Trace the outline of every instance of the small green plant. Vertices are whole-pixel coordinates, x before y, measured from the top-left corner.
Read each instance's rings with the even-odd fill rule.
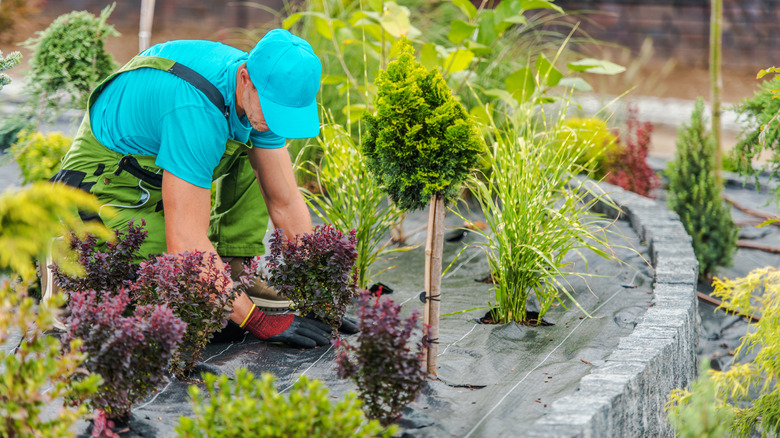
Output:
[[[578,158],[576,164],[580,169],[580,173],[585,173],[594,179],[601,180],[606,175],[605,162],[609,154],[614,153],[619,146],[617,138],[608,127],[607,122],[596,117],[588,118],[569,118],[564,121],[561,134],[562,145],[576,149]]]
[[[674,428],[679,438],[719,438],[728,436],[728,431],[734,419],[733,412],[723,408],[716,398],[718,394],[717,384],[709,376],[709,361],[705,360],[701,363],[699,376],[687,390],[678,388],[671,393],[665,408],[667,412],[667,419]]]
[[[73,408],[69,403],[79,403],[94,394],[101,382],[100,376],[92,374],[85,375],[82,364],[87,356],[80,351],[81,341],[77,339],[62,345],[58,339],[45,333],[52,325],[54,312],[63,301],[61,296],[37,307],[34,298],[27,297],[23,288],[14,289],[6,283],[0,287],[0,346],[9,341],[10,335],[21,332],[22,339],[14,351],[7,353],[0,352],[0,436],[25,438],[74,436],[70,426],[87,413],[87,406],[83,404]],[[62,398],[68,402],[52,416],[46,413],[51,404],[60,403]]]
[[[706,280],[718,266],[728,266],[731,262],[736,249],[738,229],[732,220],[730,208],[724,204],[721,195],[722,188],[715,176],[715,144],[709,132],[706,128],[703,114],[704,106],[704,99],[698,98],[689,124],[685,125],[679,130],[674,161],[670,162],[666,172],[669,181],[668,192],[668,207],[678,214],[687,232],[692,238],[693,247],[699,264],[699,272],[700,280]]]
[[[358,438],[391,437],[399,430],[393,426],[384,429],[376,420],[366,420],[360,409],[361,403],[351,391],[339,402],[333,403],[321,381],[308,379],[305,375],[301,375],[293,386],[288,397],[281,395],[274,387],[274,376],[265,372],[259,380],[244,368],[238,368],[235,377],[231,379],[224,375],[218,377],[212,374],[203,374],[208,397],[204,396],[196,385],[190,386],[189,393],[193,404],[194,418],[181,417],[175,431],[181,438],[230,438],[240,436],[263,438],[285,437],[294,438]]]
[[[276,288],[279,293],[293,301],[297,310],[303,315],[313,314],[333,327],[334,332],[338,329],[349,305],[357,294],[357,282],[358,274],[354,267],[357,256],[355,230],[345,234],[328,224],[315,227],[313,232],[296,236],[295,241],[286,237],[281,229],[276,229],[269,243],[269,251],[266,259],[269,278],[267,283]],[[256,272],[256,268],[248,270]]]
[[[107,20],[114,8],[115,3],[103,9],[99,18],[86,11],[75,11],[59,16],[44,30],[22,44],[31,50],[30,72],[26,79],[26,91],[29,95],[30,112],[42,121],[50,120],[70,108],[85,109],[89,94],[96,85],[116,69],[117,65],[114,59],[106,50],[104,44],[107,37],[120,35],[113,26],[108,24]]]
[[[355,346],[345,339],[338,339],[333,342],[339,350],[337,360],[339,377],[352,379],[357,384],[360,397],[363,401],[368,418],[376,419],[385,425],[393,423],[401,417],[401,410],[415,400],[426,384],[427,376],[420,363],[424,356],[424,340],[413,345],[411,338],[419,328],[418,323],[420,316],[415,310],[408,318],[400,317],[401,307],[390,299],[375,295],[369,291],[364,290],[361,294],[358,312],[360,333],[358,339],[359,345]]]
[[[776,335],[780,329],[780,271],[772,267],[754,269],[745,277],[734,280],[715,278],[713,296],[722,299],[721,309],[745,316],[761,314],[759,322],[750,323],[746,334],[735,351],[733,364],[727,371],[709,370],[706,377],[711,383],[696,385],[688,390],[677,389],[671,396],[672,415],[682,416],[680,411],[684,406],[714,404],[710,409],[718,412],[720,417],[727,420],[728,432],[727,436],[738,438],[755,436],[755,432],[760,432],[761,436],[774,436],[780,432],[780,386],[777,379],[780,374],[780,344]],[[755,352],[754,360],[742,363],[743,357]],[[714,386],[714,394],[709,394],[710,385]],[[694,421],[703,421],[698,417]]]
[[[72,139],[59,132],[54,132],[46,134],[40,132],[24,130],[18,133],[17,140],[11,147],[9,151],[14,157],[21,170],[22,177],[25,184],[40,181],[45,181],[52,177],[59,169],[60,163],[62,158],[70,147]]]
[[[340,232],[356,231],[356,242],[357,258],[355,264],[358,275],[358,288],[367,289],[370,279],[381,272],[372,272],[372,266],[375,262],[392,253],[412,249],[413,247],[389,248],[390,240],[387,236],[394,224],[399,222],[403,214],[396,204],[387,202],[386,196],[377,183],[369,174],[362,154],[352,138],[340,125],[327,124],[321,128],[318,144],[323,153],[318,163],[309,162],[309,167],[298,161],[298,168],[310,175],[318,188],[317,192],[303,190],[306,201],[315,213],[326,223],[332,223]]]

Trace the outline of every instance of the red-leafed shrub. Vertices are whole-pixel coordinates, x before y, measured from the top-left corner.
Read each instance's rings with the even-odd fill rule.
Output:
[[[61,289],[69,292],[93,290],[100,291],[115,291],[122,287],[128,287],[136,280],[138,267],[138,250],[148,234],[143,228],[145,221],[136,226],[132,220],[126,230],[115,230],[115,240],[106,242],[104,249],[100,249],[96,236],[89,235],[81,241],[76,235],[71,235],[70,249],[74,250],[78,257],[77,262],[84,268],[85,274],[77,277],[64,274],[56,263],[52,269],[57,283]]]
[[[174,355],[170,369],[176,376],[186,376],[196,364],[202,350],[215,332],[225,327],[232,309],[232,305],[237,293],[230,285],[230,277],[225,270],[218,267],[218,258],[217,254],[195,251],[175,254],[164,254],[141,263],[136,283],[132,287],[136,303],[149,305],[159,303],[165,303],[175,315],[187,323],[187,329],[184,335],[181,346]]]
[[[354,229],[346,235],[330,225],[323,225],[314,228],[313,233],[300,235],[293,241],[284,236],[282,230],[276,229],[270,241],[269,253],[266,257],[269,278],[268,283],[293,302],[302,315],[313,313],[337,330],[348,307],[357,294],[358,273],[354,265],[358,255],[356,248],[357,239]]]
[[[112,294],[98,293],[93,290],[71,292],[69,305],[71,313],[66,319],[67,331],[64,337],[65,344],[78,337],[83,340],[82,351],[89,355],[85,365],[88,370],[103,377],[104,383],[90,401],[92,407],[104,411],[109,418],[120,419],[128,416],[133,404],[148,396],[165,380],[165,373],[170,359],[182,338],[186,325],[165,306],[141,306],[131,309],[130,297],[126,288],[122,287]]]
[[[609,151],[605,165],[607,172],[606,181],[638,194],[649,197],[654,197],[652,191],[659,186],[660,180],[653,170],[648,165],[646,160],[648,156],[653,125],[649,122],[640,123],[637,119],[638,108],[629,106],[625,129],[622,133],[617,131],[618,142],[623,146]]]
[[[360,333],[358,337],[358,345],[354,346],[344,339],[339,339],[332,341],[339,350],[337,358],[338,374],[340,378],[350,378],[357,384],[359,397],[363,400],[366,417],[379,420],[385,425],[395,422],[401,415],[401,410],[408,404],[414,401],[426,383],[427,375],[421,364],[425,340],[412,344],[410,340],[418,328],[419,312],[415,311],[407,319],[400,316],[401,307],[388,298],[376,297],[370,292],[364,290],[361,294],[358,312]]]

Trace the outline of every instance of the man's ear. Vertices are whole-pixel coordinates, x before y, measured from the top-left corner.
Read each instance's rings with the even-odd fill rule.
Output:
[[[246,67],[246,63],[240,65],[237,72],[238,74],[238,79],[241,83],[243,86],[247,86],[251,84],[251,80],[249,75],[248,70]]]

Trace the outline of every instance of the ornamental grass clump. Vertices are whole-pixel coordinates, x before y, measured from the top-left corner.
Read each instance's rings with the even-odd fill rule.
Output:
[[[91,406],[104,412],[107,417],[113,420],[127,420],[134,404],[148,396],[164,382],[169,363],[183,337],[186,325],[166,305],[132,306],[128,289],[122,287],[111,293],[104,291],[82,290],[71,293],[69,303],[70,314],[66,319],[66,328],[65,342],[80,339],[84,340],[81,351],[87,354],[86,368],[92,373],[102,376],[103,382],[96,394],[91,397],[89,402]]]
[[[762,316],[756,323],[750,322],[745,336],[741,338],[740,344],[734,351],[734,361],[727,371],[708,370],[703,378],[709,380],[715,388],[714,394],[707,390],[707,386],[698,383],[688,389],[677,388],[670,394],[667,409],[672,415],[684,420],[681,414],[692,405],[713,404],[711,411],[718,412],[721,418],[727,419],[727,436],[737,438],[758,436],[776,436],[780,431],[780,386],[778,380],[780,373],[780,343],[777,338],[780,331],[780,270],[772,267],[754,269],[745,277],[734,280],[716,278],[713,283],[714,289],[713,296],[721,299],[722,303],[718,308],[747,317],[758,315]],[[700,416],[689,418],[695,422],[701,422]],[[755,356],[752,360],[746,361],[747,355]],[[688,430],[693,425],[685,425]]]
[[[732,220],[730,207],[725,205],[721,197],[722,186],[715,174],[715,142],[705,125],[703,116],[704,100],[700,98],[696,102],[690,123],[679,129],[675,158],[669,165],[665,173],[669,179],[667,203],[670,209],[677,213],[688,234],[692,237],[693,248],[699,264],[699,279],[705,281],[720,266],[729,266],[737,248],[736,243],[739,230]]]
[[[527,86],[513,90],[515,98],[506,100],[506,109],[501,118],[508,122],[500,127],[492,120],[488,133],[491,137],[489,145],[481,152],[490,169],[470,178],[469,189],[485,215],[486,231],[473,227],[485,240],[473,243],[485,250],[494,285],[491,298],[491,320],[496,323],[529,322],[528,307],[529,299],[535,299],[538,308],[537,325],[555,303],[565,304],[564,295],[585,313],[570,293],[566,277],[591,275],[577,268],[569,255],[588,251],[609,259],[615,259],[607,247],[606,231],[611,222],[591,211],[591,207],[604,196],[594,192],[587,182],[576,178],[585,148],[567,146],[573,139],[564,134],[571,131],[563,124],[572,92],[553,98],[546,95],[548,88],[557,85],[561,75],[549,61],[536,63],[537,70],[534,75],[529,66],[524,74],[530,81]],[[548,102],[558,102],[556,113],[544,104]],[[511,85],[508,77],[507,88]]]
[[[369,291],[364,290],[360,296],[360,305],[358,312],[360,333],[357,339],[358,345],[354,345],[342,338],[332,341],[339,350],[336,361],[339,377],[352,379],[358,385],[358,393],[364,405],[367,418],[376,419],[386,425],[398,420],[404,407],[415,400],[426,384],[427,372],[419,366],[424,356],[425,339],[413,344],[412,337],[418,333],[420,315],[416,310],[407,318],[400,317],[401,307],[388,298],[375,295]]]
[[[268,284],[276,288],[280,294],[291,300],[302,315],[313,314],[333,327],[334,331],[338,329],[347,308],[357,294],[358,273],[354,267],[357,256],[355,230],[351,231],[346,235],[327,223],[314,228],[312,233],[297,235],[295,240],[288,239],[280,229],[275,230],[270,240],[269,251],[266,257],[268,277]]]
[[[324,222],[333,224],[337,229],[344,232],[355,229],[357,257],[355,263],[358,274],[358,288],[368,289],[370,278],[385,271],[373,272],[371,267],[377,261],[393,253],[413,249],[412,246],[391,248],[389,234],[394,225],[402,221],[403,211],[394,203],[390,203],[376,180],[369,175],[363,155],[350,135],[340,125],[326,124],[321,128],[320,135],[317,139],[322,155],[317,163],[309,162],[296,164],[299,171],[306,173],[316,183],[319,193],[303,190],[306,201],[312,209]],[[299,157],[304,156],[307,150],[303,150]]]
[[[207,396],[194,384],[189,389],[195,418],[181,417],[175,431],[181,438],[231,438],[241,436],[264,438],[286,437],[291,438],[369,438],[394,436],[398,429],[394,426],[384,428],[375,420],[367,420],[361,411],[361,403],[352,392],[348,392],[341,401],[333,401],[322,381],[312,380],[302,374],[292,387],[289,396],[283,396],[274,387],[274,375],[264,372],[259,380],[245,368],[239,368],[234,378],[223,375],[218,377],[209,373],[203,375]]]

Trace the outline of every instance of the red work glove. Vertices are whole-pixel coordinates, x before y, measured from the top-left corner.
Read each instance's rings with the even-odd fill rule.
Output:
[[[281,342],[299,348],[312,348],[329,344],[329,339],[331,335],[331,327],[321,322],[297,316],[292,314],[278,315],[269,315],[254,306],[240,327],[245,329],[256,338],[270,342]]]

